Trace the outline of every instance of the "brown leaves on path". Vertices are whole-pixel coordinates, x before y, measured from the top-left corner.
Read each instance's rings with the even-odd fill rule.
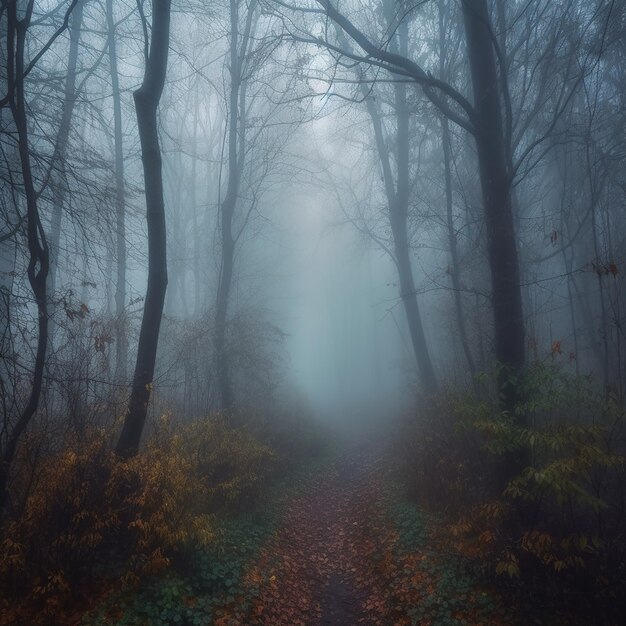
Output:
[[[282,528],[262,550],[260,558],[247,573],[245,581],[254,599],[248,611],[222,618],[224,626],[333,626],[387,626],[391,623],[381,576],[377,569],[378,555],[381,549],[381,535],[378,526],[380,515],[380,486],[373,482],[358,459],[350,458],[328,469],[306,493],[292,501],[285,514]]]
[[[321,473],[316,481],[288,505],[279,530],[263,548],[257,561],[249,567],[244,579],[244,603],[240,598],[224,610],[214,625],[222,626],[410,626],[417,623],[427,626],[436,622],[435,615],[425,610],[421,618],[409,617],[425,600],[441,595],[437,576],[427,562],[434,557],[418,551],[406,553],[399,549],[399,534],[389,516],[389,500],[384,493],[384,481],[367,456],[350,455]],[[484,624],[469,606],[449,616],[458,624]],[[497,618],[492,624],[502,624]]]

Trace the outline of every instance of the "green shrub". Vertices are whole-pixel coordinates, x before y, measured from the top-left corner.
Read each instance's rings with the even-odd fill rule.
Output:
[[[402,433],[406,444],[404,458],[410,474],[409,488],[411,496],[448,520],[441,537],[480,569],[514,581],[518,579],[549,581],[544,590],[588,584],[592,596],[611,596],[625,575],[620,564],[626,554],[624,521],[626,442],[624,438],[625,412],[588,379],[570,376],[552,365],[536,364],[524,378],[520,402],[512,416],[501,412],[495,399],[482,399],[448,393],[433,399],[427,410],[409,422]],[[497,475],[504,459],[523,451],[526,462],[502,487]]]

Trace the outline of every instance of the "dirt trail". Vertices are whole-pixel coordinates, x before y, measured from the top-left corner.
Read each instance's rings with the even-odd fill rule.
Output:
[[[496,617],[486,622],[471,615],[473,610],[467,606],[450,610],[448,620],[439,623],[432,607],[422,618],[416,614],[420,606],[431,606],[435,597],[446,608],[452,589],[438,582],[439,574],[433,574],[433,553],[416,552],[404,554],[398,553],[399,534],[390,518],[380,467],[375,467],[370,454],[354,452],[347,455],[323,472],[288,504],[280,528],[263,548],[257,561],[250,566],[244,580],[247,592],[228,608],[228,616],[215,622],[215,626],[409,626],[413,624],[504,624]],[[466,596],[470,606],[481,592],[473,591]]]
[[[384,606],[383,590],[371,573],[376,564],[377,538],[371,535],[369,520],[378,514],[380,494],[362,457],[352,454],[324,472],[306,493],[291,502],[284,516],[282,528],[263,549],[259,560],[251,568],[245,579],[251,593],[256,597],[247,613],[225,621],[228,625],[303,626],[386,626],[390,623],[385,616]]]

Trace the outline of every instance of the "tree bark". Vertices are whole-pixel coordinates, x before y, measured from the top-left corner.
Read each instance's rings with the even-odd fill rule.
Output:
[[[454,224],[451,163],[452,165],[451,151],[452,146],[448,119],[442,115],[441,123],[446,209],[446,222],[451,263],[450,274],[453,292],[459,337],[467,364],[473,389],[476,395],[480,394],[480,389],[476,374],[476,368],[468,338],[462,299],[457,235]],[[442,78],[446,76],[447,45],[444,21],[444,5],[440,0],[438,12],[439,36],[439,71]]]
[[[254,1],[247,6],[247,16],[243,32],[239,32],[239,0],[230,0],[230,67],[231,81],[228,107],[228,183],[226,193],[220,208],[220,228],[222,251],[221,268],[216,303],[215,336],[216,368],[221,409],[231,409],[235,402],[227,345],[228,307],[233,278],[236,241],[238,237],[233,235],[233,222],[238,200],[241,177],[244,167],[246,147],[246,82],[243,76],[243,66],[253,24],[256,5]]]
[[[424,332],[423,325],[418,303],[413,274],[407,228],[410,197],[409,166],[410,116],[407,101],[407,85],[401,81],[394,84],[396,117],[397,179],[395,199],[390,204],[390,218],[401,293],[413,346],[425,392],[432,393],[437,390],[437,383]],[[408,27],[405,21],[398,26],[398,47],[401,54],[406,55],[408,51]]]
[[[520,276],[511,197],[511,175],[507,166],[506,149],[494,48],[494,39],[486,0],[464,0],[462,6],[474,99],[473,105],[459,92],[446,82],[433,76],[405,55],[389,51],[374,44],[327,0],[317,0],[330,18],[349,34],[367,54],[360,59],[366,63],[372,60],[389,71],[412,79],[423,88],[426,95],[442,113],[474,136],[477,148],[485,217],[492,292],[492,303],[495,331],[495,356],[500,368],[498,383],[503,408],[512,413],[518,401],[519,377],[525,364],[524,324],[520,283]],[[455,103],[456,108],[451,107],[448,101]]]
[[[425,336],[414,283],[410,255],[410,249],[406,229],[406,216],[402,214],[402,207],[397,201],[392,207],[392,229],[394,241],[394,249],[400,285],[400,293],[404,307],[414,352],[417,361],[423,388],[427,394],[434,393],[437,389],[437,383]]]
[[[230,410],[234,401],[226,344],[228,302],[232,285],[235,243],[232,230],[234,214],[239,190],[240,166],[238,155],[239,109],[239,92],[241,85],[241,70],[238,46],[239,37],[238,22],[238,0],[230,0],[230,25],[231,29],[230,46],[230,70],[231,80],[229,98],[228,139],[228,184],[226,194],[220,208],[220,228],[222,252],[221,259],[221,268],[216,303],[215,332],[215,353],[218,388],[220,397],[220,408]]]
[[[31,166],[25,93],[24,66],[25,41],[32,14],[32,4],[29,4],[24,17],[20,20],[17,16],[17,6],[14,2],[7,5],[7,47],[8,55],[7,64],[9,103],[17,132],[19,153],[26,204],[26,229],[29,258],[27,273],[37,309],[37,343],[31,389],[28,402],[15,425],[7,436],[7,442],[0,461],[0,511],[4,510],[8,501],[8,485],[11,468],[20,438],[29,424],[39,405],[43,383],[44,370],[48,341],[48,320],[47,281],[49,269],[49,251],[43,226],[41,222]]]
[[[68,64],[64,90],[64,98],[60,125],[57,134],[54,151],[51,162],[51,182],[53,202],[49,244],[50,252],[50,270],[48,291],[53,298],[56,288],[62,222],[66,193],[66,154],[73,113],[77,98],[76,87],[76,77],[79,45],[83,14],[83,3],[78,1],[72,13],[70,32],[70,45],[68,57]],[[54,326],[51,322],[49,336],[53,343]],[[50,321],[54,322],[52,313]]]
[[[460,340],[467,364],[474,392],[479,395],[480,389],[476,375],[477,371],[468,338],[463,307],[460,276],[460,266],[458,250],[457,234],[454,226],[451,169],[451,147],[449,125],[448,119],[444,117],[441,121],[442,131],[442,144],[444,159],[444,170],[446,205],[446,221],[451,264],[450,274],[455,305],[455,309]]]
[[[115,369],[117,381],[123,385],[127,385],[128,341],[128,332],[126,314],[126,244],[125,221],[125,190],[122,127],[121,101],[117,61],[115,25],[113,11],[113,0],[107,0],[106,7],[108,47],[113,104],[114,130],[114,142],[115,196],[117,272],[115,287],[116,347],[116,364]]]
[[[394,257],[400,285],[400,293],[421,383],[425,392],[429,394],[436,392],[438,386],[424,331],[414,279],[410,255],[410,248],[407,229],[409,202],[409,122],[410,118],[406,96],[406,84],[400,82],[394,86],[395,108],[397,128],[396,130],[397,174],[395,182],[382,126],[381,115],[364,83],[360,86],[372,124],[383,177],[389,212],[389,218],[394,246]],[[399,46],[396,40],[391,41],[392,47],[406,50],[408,35],[406,24],[401,24],[398,30]]]
[[[153,381],[160,327],[167,284],[166,233],[161,154],[157,121],[157,111],[165,81],[169,43],[170,0],[153,0],[152,36],[149,54],[146,63],[143,83],[134,95],[143,165],[148,227],[148,281],[131,395],[121,434],[115,452],[123,458],[135,455],[138,451],[145,422]]]
[[[507,161],[498,81],[493,43],[493,36],[486,0],[465,0],[462,4],[470,69],[474,95],[475,135],[487,233],[488,257],[491,275],[492,301],[495,329],[495,356],[499,366],[499,388],[504,409],[512,412],[517,404],[519,386],[517,382],[525,361],[524,326],[520,281],[520,276],[512,206],[510,174],[506,165]]]

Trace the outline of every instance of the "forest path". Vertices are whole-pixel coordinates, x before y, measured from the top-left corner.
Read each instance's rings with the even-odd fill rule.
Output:
[[[280,529],[262,550],[259,560],[250,568],[245,581],[255,599],[247,615],[224,620],[224,624],[288,626],[345,626],[354,625],[381,626],[389,624],[380,608],[384,606],[383,589],[375,572],[374,554],[378,549],[378,541],[369,522],[381,511],[379,484],[374,481],[365,455],[353,452],[323,471],[304,493],[296,497],[288,504]]]
[[[307,487],[288,504],[279,529],[262,549],[259,558],[249,567],[244,579],[244,597],[250,599],[237,611],[231,606],[223,618],[215,621],[216,626],[397,626],[445,623],[457,624],[504,623],[495,614],[492,620],[484,622],[465,608],[467,601],[475,601],[477,595],[486,595],[477,590],[463,599],[461,607],[442,595],[442,588],[435,579],[441,577],[433,568],[432,553],[418,552],[402,554],[398,551],[400,535],[389,517],[389,503],[381,473],[371,450],[353,450],[322,471]],[[432,619],[433,603],[444,608],[451,621],[442,622]],[[458,590],[453,587],[443,589],[443,595],[455,594]]]

